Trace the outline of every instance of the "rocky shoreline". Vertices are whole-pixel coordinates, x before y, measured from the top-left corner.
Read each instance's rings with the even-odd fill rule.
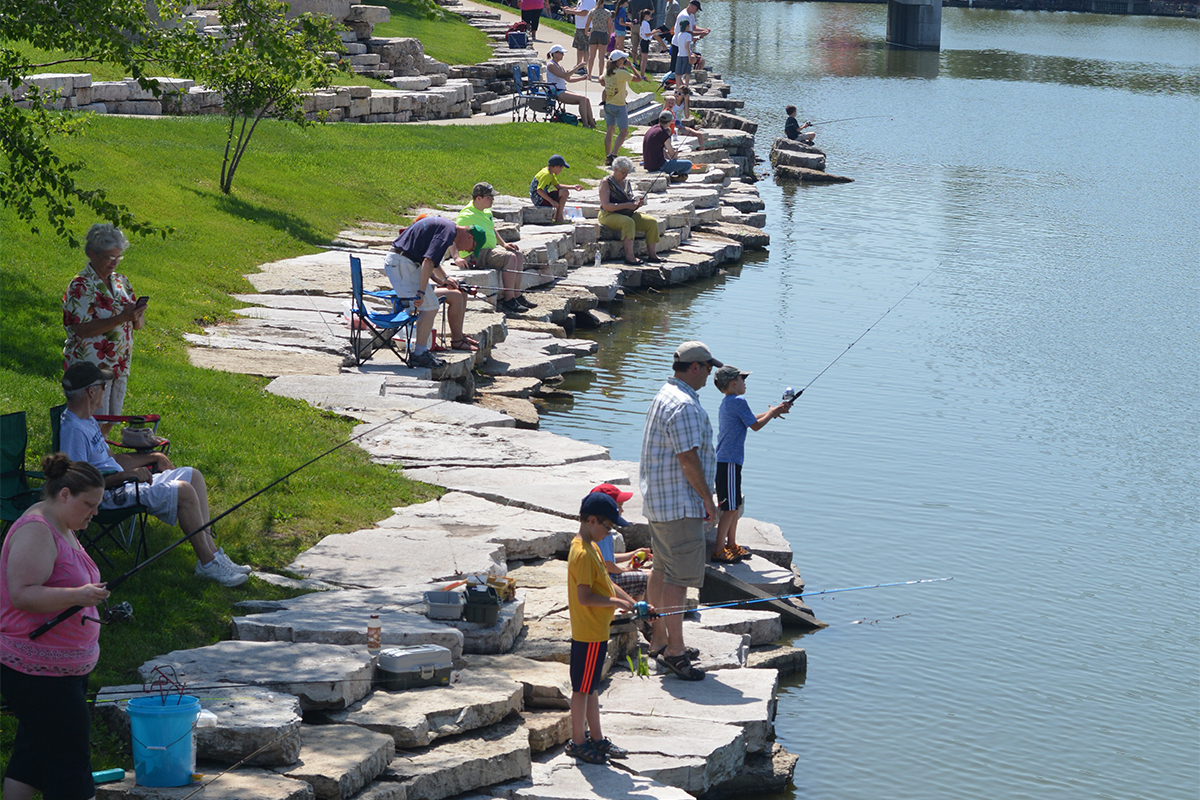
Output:
[[[212,777],[250,755],[249,761],[204,788],[204,797],[418,800],[509,798],[740,798],[787,788],[798,759],[772,741],[778,676],[806,669],[805,651],[777,643],[785,626],[821,627],[809,609],[796,601],[690,612],[684,626],[709,676],[694,685],[660,673],[638,678],[625,664],[646,648],[629,618],[614,623],[601,700],[607,733],[632,753],[620,767],[582,764],[562,753],[569,734],[569,622],[565,598],[565,557],[576,529],[579,498],[603,481],[633,489],[620,549],[648,542],[634,463],[613,461],[605,448],[537,430],[536,400],[562,396],[555,384],[597,345],[568,337],[576,329],[617,323],[624,294],[702,279],[739,260],[745,248],[766,246],[764,207],[753,185],[754,133],[738,129],[705,129],[710,148],[689,154],[700,166],[686,184],[636,171],[631,179],[651,197],[645,210],[660,221],[662,265],[620,264],[620,242],[596,222],[596,190],[579,193],[577,218],[559,227],[524,198],[498,198],[494,211],[500,231],[525,252],[524,288],[540,303],[535,312],[510,320],[494,310],[495,272],[458,272],[481,292],[469,302],[466,329],[482,341],[479,353],[446,351],[444,368],[411,370],[387,348],[349,354],[348,258],[361,257],[368,289],[388,286],[380,267],[395,228],[374,224],[343,232],[326,252],[263,265],[236,323],[189,336],[193,364],[274,378],[266,390],[359,419],[358,442],[377,462],[403,465],[407,477],[446,488],[440,500],[402,508],[370,529],[329,536],[297,557],[284,576],[256,572],[261,580],[315,590],[294,600],[240,603],[229,641],[154,658],[139,669],[143,678],[166,666],[219,718],[217,727],[197,729],[198,770]],[[738,597],[790,595],[804,588],[789,545],[778,526],[745,518],[739,537],[756,555],[738,565],[711,565],[704,589],[689,593],[690,606]],[[371,613],[380,616],[383,646],[436,644],[449,649],[456,673],[450,685],[392,693],[373,688],[374,657],[366,651],[366,621]],[[494,624],[426,618],[423,594],[473,575],[513,578],[517,588]],[[103,689],[96,708],[118,736],[130,736],[124,700],[141,686]],[[138,788],[130,774],[124,782],[98,786],[98,798],[181,798],[194,789]],[[451,208],[419,209],[421,213],[452,215]]]

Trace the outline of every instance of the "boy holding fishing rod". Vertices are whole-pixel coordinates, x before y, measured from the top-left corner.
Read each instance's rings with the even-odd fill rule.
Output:
[[[716,449],[717,462],[715,487],[718,500],[719,520],[714,548],[711,553],[711,560],[715,563],[730,564],[740,562],[751,555],[750,551],[736,543],[736,531],[743,501],[741,489],[741,476],[744,459],[744,447],[747,430],[759,430],[771,420],[789,412],[792,403],[781,403],[756,416],[743,396],[746,391],[745,378],[751,374],[727,365],[719,368],[714,375],[714,384],[724,396],[719,409],[719,431]]]
[[[592,492],[581,503],[579,532],[572,541],[568,561],[568,597],[571,632],[570,674],[573,692],[570,703],[572,734],[566,753],[588,763],[603,764],[610,758],[626,758],[628,751],[615,745],[601,734],[597,689],[608,645],[610,624],[615,610],[634,611],[634,602],[628,594],[611,582],[597,543],[609,535],[610,528],[630,524],[620,516],[615,499],[602,492]]]

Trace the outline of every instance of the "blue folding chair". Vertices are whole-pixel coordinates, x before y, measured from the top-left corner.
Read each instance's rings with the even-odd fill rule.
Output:
[[[392,290],[374,291],[364,291],[363,284],[361,258],[351,255],[350,260],[353,299],[350,323],[350,342],[356,365],[360,365],[371,358],[378,344],[390,348],[407,366],[408,356],[412,349],[411,342],[418,315],[405,306],[405,302],[415,301],[416,297],[400,297]],[[390,304],[390,309],[383,311],[373,311],[365,303],[366,296]],[[406,351],[402,354],[396,347],[394,337],[402,328],[405,332]],[[365,335],[369,330],[372,338],[367,340]]]
[[[559,107],[557,96],[558,90],[554,85],[542,80],[541,66],[535,63],[527,64],[527,73],[531,98],[528,105],[536,120],[536,115],[541,113],[543,121],[550,121],[555,115]]]

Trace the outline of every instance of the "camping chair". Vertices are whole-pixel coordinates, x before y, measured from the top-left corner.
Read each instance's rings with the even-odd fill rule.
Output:
[[[534,115],[541,114],[543,121],[550,121],[558,112],[561,104],[557,101],[557,89],[553,84],[543,81],[540,64],[532,63],[527,65],[527,69],[531,98],[528,105],[530,110]]]
[[[26,415],[24,411],[0,415],[0,534],[7,531],[8,527],[20,517],[22,513],[38,500],[41,491],[30,486],[29,479],[43,479],[42,473],[25,469],[27,441]]]
[[[145,528],[149,509],[139,503],[129,507],[114,509],[99,509],[87,530],[98,528],[96,534],[88,535],[86,531],[79,535],[81,545],[85,548],[93,548],[111,568],[113,563],[98,546],[106,537],[127,553],[133,552],[135,565],[141,562],[143,555],[149,556]],[[61,450],[61,418],[66,405],[58,405],[50,409],[50,418],[53,452]]]
[[[352,288],[352,308],[350,322],[350,343],[356,365],[361,365],[373,355],[374,351],[371,347],[377,342],[387,346],[407,365],[414,330],[418,315],[404,307],[404,301],[415,301],[416,297],[400,297],[393,291],[364,291],[361,260],[358,256],[350,256]],[[391,304],[390,310],[381,312],[371,311],[364,302],[366,297],[387,301]],[[395,345],[394,336],[399,329],[405,329],[406,352],[402,355]],[[369,330],[372,338],[368,339],[363,334]],[[364,356],[364,350],[371,350]]]

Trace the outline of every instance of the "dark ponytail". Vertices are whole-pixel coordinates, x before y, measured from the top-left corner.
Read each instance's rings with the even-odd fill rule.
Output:
[[[59,494],[63,488],[67,488],[73,496],[88,490],[104,487],[104,478],[96,467],[84,461],[72,461],[64,452],[56,452],[42,458],[41,466],[46,479],[42,487],[42,499],[49,499]]]

